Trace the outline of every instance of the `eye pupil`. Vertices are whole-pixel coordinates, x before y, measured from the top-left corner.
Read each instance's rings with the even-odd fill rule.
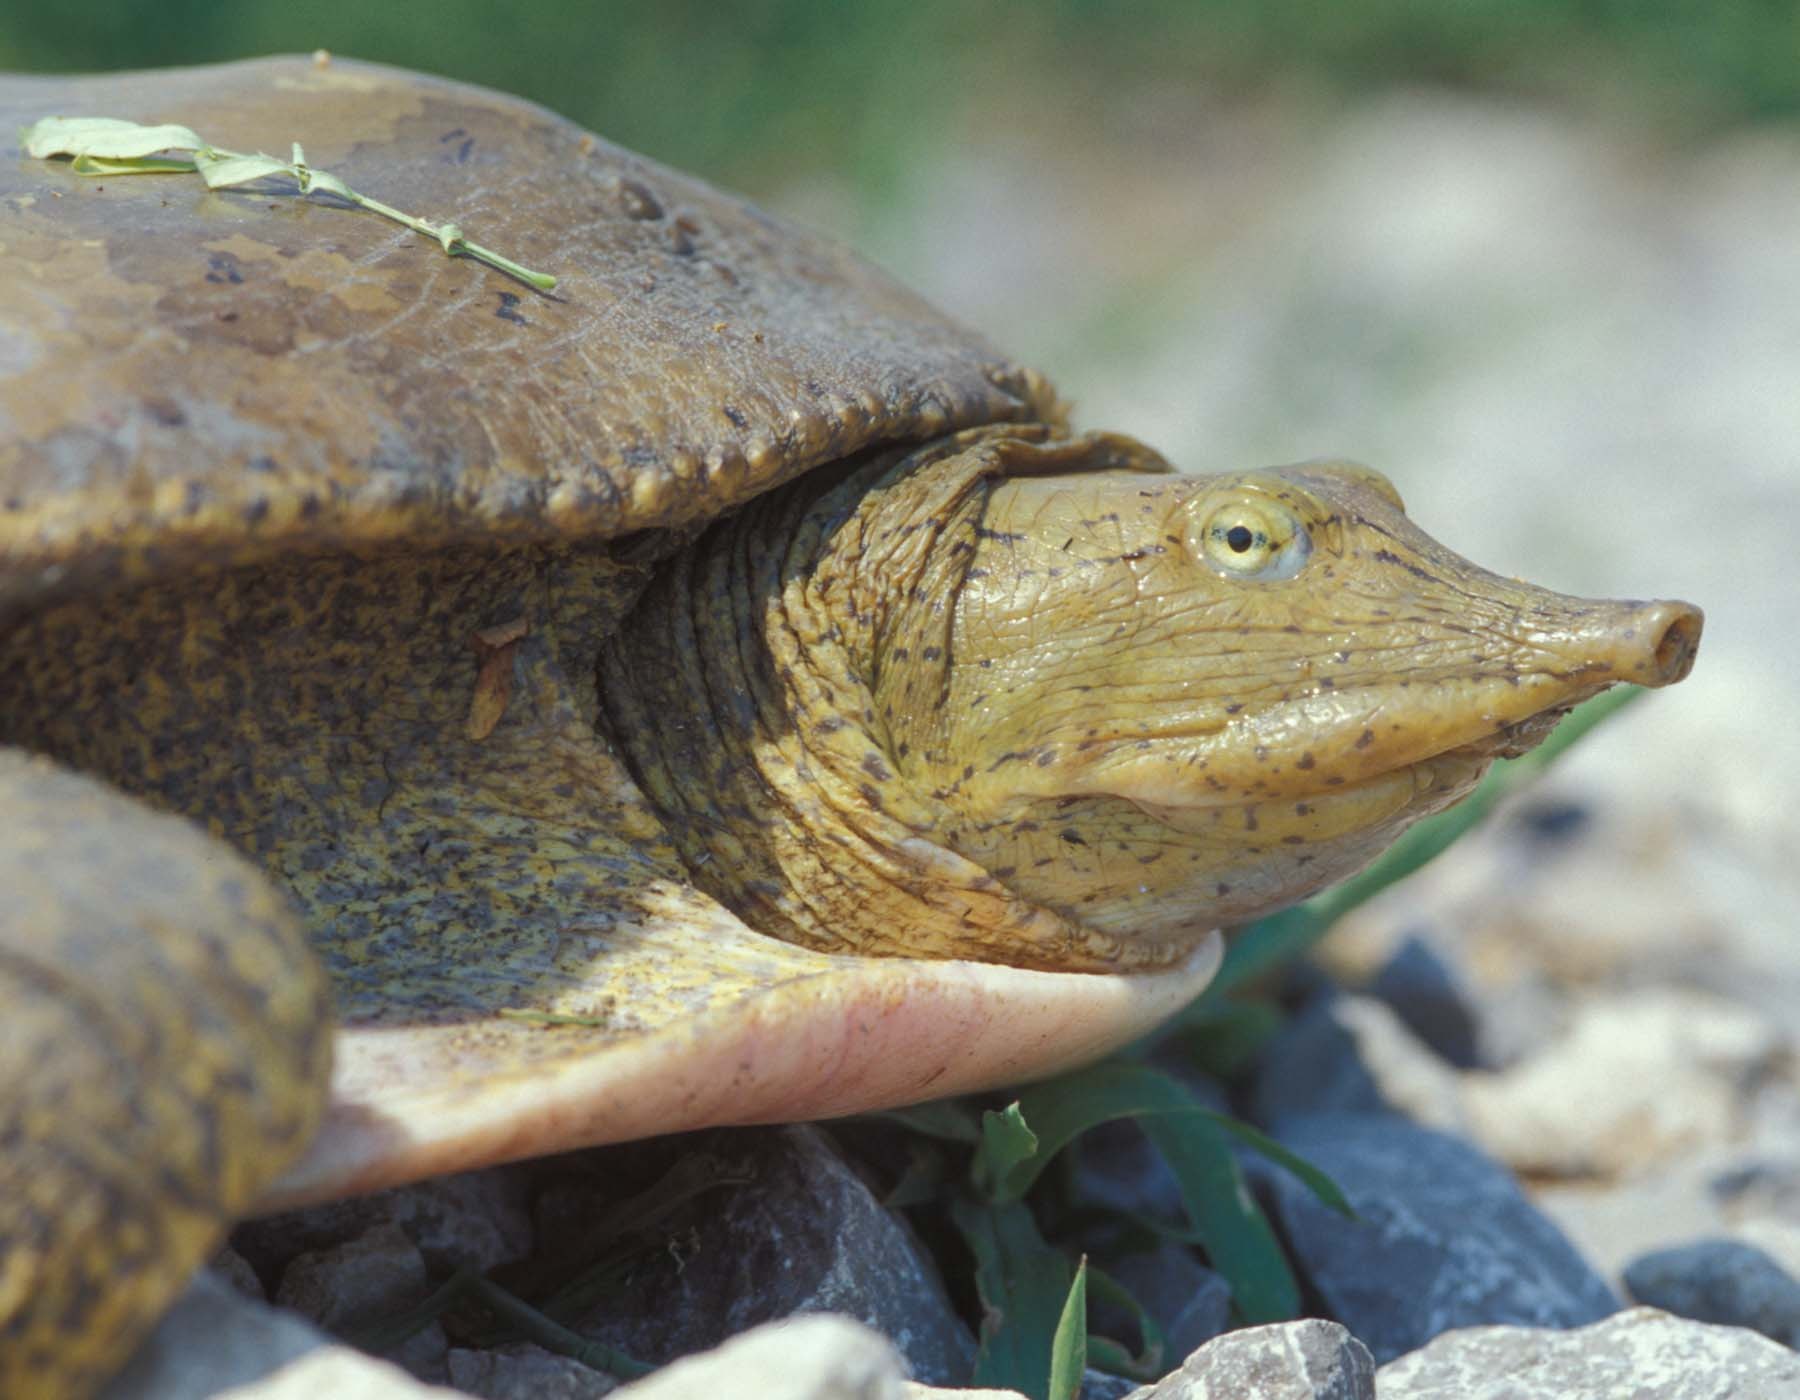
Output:
[[[1230,528],[1225,535],[1225,542],[1232,551],[1240,554],[1249,550],[1254,541],[1253,531],[1242,525],[1238,525]]]

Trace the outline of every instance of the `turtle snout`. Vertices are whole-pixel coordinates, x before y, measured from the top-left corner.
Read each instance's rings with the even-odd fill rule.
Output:
[[[1704,613],[1697,607],[1683,601],[1659,601],[1641,605],[1635,612],[1626,630],[1630,645],[1638,654],[1625,669],[1628,673],[1625,678],[1648,687],[1666,686],[1683,680],[1692,670],[1703,628]]]

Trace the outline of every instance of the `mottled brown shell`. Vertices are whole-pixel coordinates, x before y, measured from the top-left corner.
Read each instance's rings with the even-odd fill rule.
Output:
[[[383,219],[283,185],[209,192],[196,175],[80,178],[66,162],[0,157],[0,615],[92,583],[258,560],[283,551],[376,542],[518,541],[697,522],[812,467],[881,441],[919,439],[970,424],[1045,416],[1047,387],[843,248],[598,139],[532,103],[375,65],[285,57],[188,71],[0,81],[0,132],[55,114],[179,122],[227,149],[287,154],[292,143],[353,189],[423,218],[458,221],[469,237],[560,279],[546,296]]]

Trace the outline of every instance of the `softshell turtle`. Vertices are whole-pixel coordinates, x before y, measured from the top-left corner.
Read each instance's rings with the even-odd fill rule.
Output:
[[[173,72],[0,83],[0,128],[56,113],[178,122],[237,149],[288,149],[398,207],[461,219],[474,237],[562,278],[547,297],[370,217],[279,188],[213,193],[189,177],[90,180],[17,152],[0,166],[0,1007],[0,1393],[80,1391],[110,1369],[232,1216],[516,1156],[697,1126],[826,1116],[1000,1084],[1073,1065],[1138,1034],[1199,990],[1217,963],[1217,927],[1290,902],[1364,864],[1410,822],[1462,796],[1495,754],[1528,748],[1570,705],[1616,681],[1668,684],[1689,669],[1701,618],[1688,604],[1578,601],[1480,571],[1420,533],[1384,477],[1345,463],[1184,477],[1128,437],[1071,433],[1050,387],[840,248],[511,98],[371,65],[284,60]]]

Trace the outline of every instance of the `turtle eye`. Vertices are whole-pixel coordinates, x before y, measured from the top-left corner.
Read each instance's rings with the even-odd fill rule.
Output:
[[[1189,546],[1212,568],[1225,577],[1248,580],[1276,580],[1294,577],[1311,553],[1311,541],[1305,526],[1293,512],[1275,501],[1241,497],[1220,504],[1197,517],[1198,523],[1189,527]]]

